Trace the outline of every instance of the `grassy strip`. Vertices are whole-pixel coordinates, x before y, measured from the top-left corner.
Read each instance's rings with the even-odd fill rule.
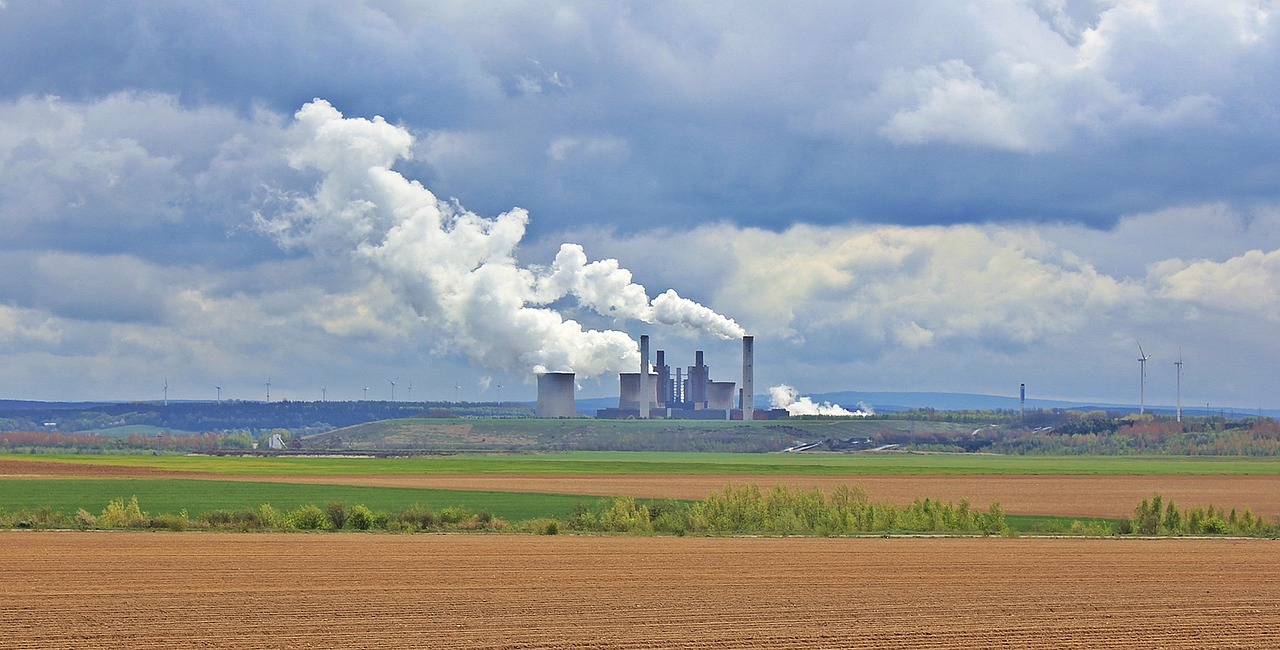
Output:
[[[0,456],[6,460],[42,460],[224,474],[259,475],[478,474],[580,475],[585,474],[620,475],[656,474],[677,475],[836,475],[840,476],[903,475],[1280,475],[1280,459],[1231,457],[1111,457],[1089,456],[1051,457],[962,454],[740,454],[632,452],[571,452],[567,453],[504,455],[470,455],[404,458],[318,458],[84,455]]]

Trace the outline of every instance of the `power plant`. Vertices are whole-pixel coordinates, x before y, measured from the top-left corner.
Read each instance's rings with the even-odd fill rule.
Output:
[[[668,366],[664,350],[657,350],[653,365],[649,361],[649,339],[647,335],[640,338],[641,361],[635,372],[619,373],[619,400],[617,408],[598,409],[596,417],[609,419],[640,418],[727,420],[777,419],[786,416],[786,410],[768,411],[754,409],[754,337],[745,335],[742,340],[742,388],[738,391],[735,381],[713,381],[702,351],[696,351],[693,365],[683,368]],[[546,373],[538,376],[537,416],[551,418],[575,417],[574,373]]]

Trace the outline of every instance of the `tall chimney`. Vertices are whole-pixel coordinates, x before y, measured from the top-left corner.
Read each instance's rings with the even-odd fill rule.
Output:
[[[1025,383],[1020,384],[1020,419],[1025,421],[1025,410],[1026,390]]]
[[[742,396],[741,404],[743,421],[749,421],[753,419],[754,413],[754,400],[753,396],[754,382],[753,356],[754,336],[744,336],[742,340],[743,363]]]
[[[640,339],[640,348],[639,389],[639,417],[642,419],[649,419],[649,405],[650,407],[648,385],[650,380],[648,359],[649,355],[649,335],[642,335]]]
[[[691,372],[690,379],[690,386],[692,409],[705,409],[707,400],[706,389],[706,385],[709,375],[708,370],[704,362],[704,352],[700,350],[695,351],[695,365]]]
[[[655,354],[655,360],[657,379],[658,382],[656,400],[660,408],[666,407],[672,400],[670,393],[670,376],[669,368],[665,362],[665,354],[663,350],[657,350]]]

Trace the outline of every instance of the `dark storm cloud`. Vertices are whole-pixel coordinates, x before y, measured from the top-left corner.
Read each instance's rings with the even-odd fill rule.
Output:
[[[171,93],[187,104],[233,105],[243,112],[258,104],[285,113],[320,95],[353,114],[379,115],[439,134],[438,150],[405,170],[487,213],[522,204],[541,216],[535,230],[604,219],[626,229],[727,219],[780,228],[796,219],[832,224],[855,218],[921,223],[1040,219],[1112,225],[1119,214],[1155,209],[1170,201],[1216,200],[1225,182],[1238,196],[1274,200],[1276,191],[1264,172],[1276,143],[1276,58],[1272,23],[1198,5],[1158,5],[1159,21],[1134,8],[1082,2],[980,3],[804,3],[741,9],[735,4],[573,3],[502,7],[426,3],[12,3],[0,28],[0,55],[16,73],[0,79],[0,92],[10,97],[53,94],[72,99],[96,98],[124,89]],[[618,143],[611,151],[556,144],[593,140]]]

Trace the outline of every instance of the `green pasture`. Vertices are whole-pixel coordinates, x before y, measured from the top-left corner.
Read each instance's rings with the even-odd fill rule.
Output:
[[[248,457],[85,455],[0,456],[8,460],[43,460],[155,468],[168,470],[233,475],[380,475],[456,474],[613,475],[662,474],[689,475],[819,475],[852,476],[887,475],[1280,475],[1280,458],[1195,456],[1159,457],[1107,456],[1042,457],[976,454],[878,453],[842,454],[740,454],[641,452],[567,452],[561,453],[430,456],[405,458],[336,458],[252,456]]]
[[[185,508],[193,518],[212,510],[254,509],[267,503],[280,510],[290,510],[310,503],[323,507],[330,502],[341,502],[349,506],[362,503],[375,511],[398,512],[417,504],[434,510],[459,506],[471,512],[488,511],[498,518],[513,522],[543,517],[568,518],[578,503],[595,503],[600,497],[561,495],[277,483],[176,479],[0,479],[0,509],[10,512],[47,507],[72,516],[80,507],[96,515],[113,499],[137,497],[142,509],[152,515],[176,514]]]

